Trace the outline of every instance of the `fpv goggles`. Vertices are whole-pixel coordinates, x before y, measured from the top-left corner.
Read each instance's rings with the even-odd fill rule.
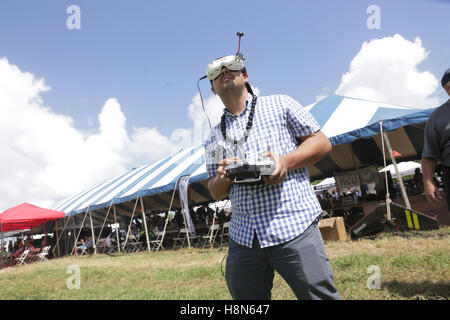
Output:
[[[237,55],[232,55],[219,58],[210,63],[207,67],[206,72],[208,79],[212,81],[216,79],[220,74],[223,67],[224,67],[231,71],[238,71],[242,70],[244,66],[243,62],[245,59],[241,53]]]

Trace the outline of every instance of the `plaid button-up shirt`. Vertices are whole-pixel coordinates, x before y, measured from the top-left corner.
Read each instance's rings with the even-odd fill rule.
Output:
[[[322,210],[310,182],[307,167],[295,170],[289,171],[284,181],[276,185],[254,185],[250,186],[237,184],[231,186],[229,196],[232,207],[232,216],[229,232],[232,239],[238,243],[248,247],[252,246],[254,232],[256,232],[261,247],[273,246],[291,240],[299,235],[321,214]],[[206,168],[208,179],[216,175],[216,170],[221,159],[235,157],[242,158],[241,154],[250,159],[254,158],[268,150],[281,156],[294,151],[298,146],[297,138],[309,135],[318,131],[320,127],[312,115],[293,99],[285,95],[273,95],[269,96],[258,97],[252,126],[246,143],[242,143],[239,150],[224,139],[220,129],[220,123],[214,127],[212,132],[205,144]],[[245,129],[250,111],[251,95],[248,97],[245,110],[240,115],[233,115],[224,109],[227,137],[238,140],[242,137]]]

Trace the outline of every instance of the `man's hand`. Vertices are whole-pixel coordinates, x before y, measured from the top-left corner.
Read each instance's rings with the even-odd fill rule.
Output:
[[[427,157],[422,157],[422,165],[423,179],[425,195],[428,202],[434,206],[437,206],[439,200],[443,199],[442,198],[438,189],[434,182],[434,174],[437,164],[435,160]]]
[[[219,165],[216,171],[218,178],[222,180],[227,183],[231,184],[233,183],[232,179],[228,178],[226,175],[225,167],[229,165],[237,162],[238,158],[234,157],[236,158],[230,158],[221,160],[218,164]]]
[[[274,153],[269,152],[268,150],[263,156],[270,157],[275,163],[275,171],[269,176],[264,176],[263,179],[267,185],[273,185],[281,183],[285,178],[287,174],[287,168],[284,162],[282,157],[280,157]]]
[[[424,186],[425,196],[429,203],[436,207],[438,204],[439,200],[443,199],[442,198],[440,194],[440,192],[436,185],[431,181],[429,180],[425,180]]]
[[[219,162],[216,171],[217,174],[208,181],[208,188],[210,192],[212,197],[216,200],[222,200],[223,198],[227,197],[229,193],[230,187],[233,184],[233,180],[227,177],[226,174],[225,167],[236,162],[239,159],[235,158],[229,159],[224,159]]]

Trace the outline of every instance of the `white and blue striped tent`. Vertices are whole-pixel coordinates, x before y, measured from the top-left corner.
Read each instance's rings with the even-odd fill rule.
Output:
[[[101,211],[107,209],[111,204],[115,205],[119,215],[130,216],[136,199],[141,196],[145,201],[145,208],[151,208],[151,211],[166,211],[169,207],[172,196],[172,192],[179,177],[183,175],[190,175],[191,199],[197,203],[203,203],[211,201],[211,197],[206,186],[206,170],[203,147],[200,145],[183,150],[154,163],[134,168],[130,171],[118,176],[92,186],[81,192],[54,203],[51,207],[56,208],[66,213],[66,216],[84,212],[89,208],[90,211]],[[172,209],[180,209],[180,204],[178,194],[176,192]]]
[[[322,130],[330,139],[334,149],[324,158],[309,168],[311,180],[332,176],[334,172],[345,170],[372,164],[383,165],[379,122],[383,120],[383,130],[387,132],[393,149],[399,152],[406,159],[420,159],[423,142],[423,131],[426,120],[434,109],[417,109],[333,95],[307,107],[321,126]],[[101,214],[113,203],[117,209],[118,214],[130,216],[136,199],[140,197],[144,200],[146,211],[148,207],[153,211],[166,211],[169,207],[174,187],[179,177],[183,175],[190,175],[190,196],[195,205],[213,200],[207,188],[203,147],[199,145],[181,151],[154,163],[135,168],[121,175],[95,185],[81,192],[59,201],[51,206],[50,209],[63,211],[68,215],[85,212],[89,209]],[[181,208],[177,191],[172,208]]]

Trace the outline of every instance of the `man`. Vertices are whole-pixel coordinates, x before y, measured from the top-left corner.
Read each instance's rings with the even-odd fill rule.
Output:
[[[435,207],[438,202],[442,198],[438,189],[434,181],[434,173],[438,163],[442,163],[444,175],[444,187],[448,208],[450,212],[450,99],[433,112],[427,122],[425,129],[425,133],[424,146],[422,154],[422,169],[425,194],[428,201]],[[445,71],[441,81],[442,86],[450,97],[450,68]]]
[[[291,98],[284,95],[255,97],[248,81],[248,75],[242,63],[219,63],[215,60],[206,70],[211,83],[213,93],[219,95],[225,107],[221,122],[214,129],[205,146],[207,162],[208,187],[211,194],[217,201],[230,196],[232,211],[229,250],[226,268],[226,281],[233,299],[270,299],[275,269],[284,279],[299,299],[339,299],[332,272],[317,222],[322,211],[310,182],[306,166],[314,163],[331,150],[331,144],[310,114]],[[226,166],[243,157],[248,160],[259,155],[269,156],[275,162],[276,168],[272,175],[264,177],[264,183],[253,185],[235,184],[225,173]],[[233,56],[221,58],[229,61]]]

